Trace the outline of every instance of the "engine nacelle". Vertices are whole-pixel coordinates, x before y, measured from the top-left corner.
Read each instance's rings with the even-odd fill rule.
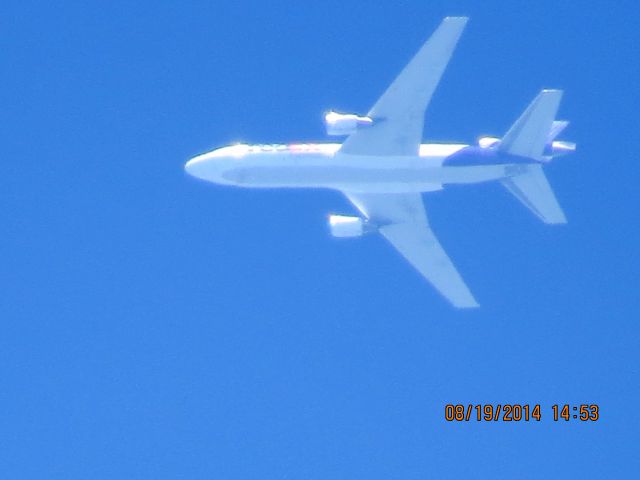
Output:
[[[576,144],[572,142],[552,140],[552,139],[545,144],[543,155],[548,159],[555,157],[564,155],[575,152],[576,148]],[[484,149],[488,149],[492,148],[495,149],[500,146],[501,139],[494,137],[480,137],[478,140],[478,145]]]
[[[364,117],[353,114],[342,114],[331,111],[325,115],[325,125],[327,134],[331,136],[340,136],[349,135],[361,128],[373,125],[373,120],[368,117]]]
[[[357,237],[376,230],[372,225],[362,218],[358,217],[338,215],[329,215],[329,225],[332,236],[340,238],[349,237]]]
[[[478,145],[482,148],[488,148],[495,147],[500,143],[500,139],[495,137],[482,137],[478,139]]]
[[[572,142],[562,141],[554,141],[546,145],[545,154],[554,157],[560,156],[575,152],[576,148],[576,144]]]

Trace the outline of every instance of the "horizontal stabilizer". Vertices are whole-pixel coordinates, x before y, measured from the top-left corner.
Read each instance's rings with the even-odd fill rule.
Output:
[[[544,160],[544,151],[549,137],[549,133],[554,126],[559,129],[558,134],[566,125],[562,126],[558,123],[554,125],[554,120],[563,94],[562,90],[542,90],[513,125],[501,140],[499,150],[514,155],[540,160]]]
[[[543,221],[548,224],[563,224],[568,222],[545,176],[541,165],[530,165],[527,172],[519,175],[507,178],[501,181],[506,188],[511,193]]]

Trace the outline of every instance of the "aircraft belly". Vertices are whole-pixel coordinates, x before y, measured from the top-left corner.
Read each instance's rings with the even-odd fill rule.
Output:
[[[230,170],[224,174],[225,178],[241,186],[263,188],[287,187],[292,188],[334,188],[373,192],[413,192],[439,190],[442,184],[453,183],[475,183],[498,179],[505,177],[505,165],[461,167],[427,167],[397,166],[396,168],[347,166],[346,165],[308,165],[254,166]]]
[[[440,178],[443,183],[479,183],[503,178],[508,175],[509,170],[507,165],[484,165],[480,166],[448,167],[441,167]]]

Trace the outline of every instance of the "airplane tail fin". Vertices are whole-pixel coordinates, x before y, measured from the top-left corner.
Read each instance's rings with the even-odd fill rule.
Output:
[[[554,121],[563,94],[562,90],[542,90],[512,126],[501,140],[499,146],[499,150],[514,155],[531,158],[541,161],[548,161],[548,148],[553,145],[553,140],[569,123],[565,121]]]
[[[546,162],[555,156],[573,152],[576,147],[574,143],[555,140],[568,125],[569,121],[555,120],[563,92],[559,90],[542,90],[512,126],[498,144],[498,149],[502,152],[523,157],[531,158],[540,162]],[[510,193],[543,221],[549,224],[563,224],[567,222],[566,218],[547,180],[540,163],[527,165],[525,171],[500,181]]]

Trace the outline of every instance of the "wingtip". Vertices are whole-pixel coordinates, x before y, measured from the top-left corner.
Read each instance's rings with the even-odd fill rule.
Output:
[[[568,220],[564,214],[560,217],[555,219],[547,220],[543,222],[549,225],[564,225],[568,224]]]
[[[555,95],[562,96],[564,92],[562,89],[556,89],[550,88],[552,89],[542,89],[540,93],[542,95]]]
[[[479,308],[480,305],[475,298],[467,288],[466,292],[453,298],[447,297],[451,304],[458,309],[472,309]]]
[[[446,16],[443,21],[447,22],[466,23],[469,21],[470,17],[464,16]]]
[[[480,304],[475,301],[463,304],[456,305],[457,308],[463,310],[468,310],[480,308]]]

